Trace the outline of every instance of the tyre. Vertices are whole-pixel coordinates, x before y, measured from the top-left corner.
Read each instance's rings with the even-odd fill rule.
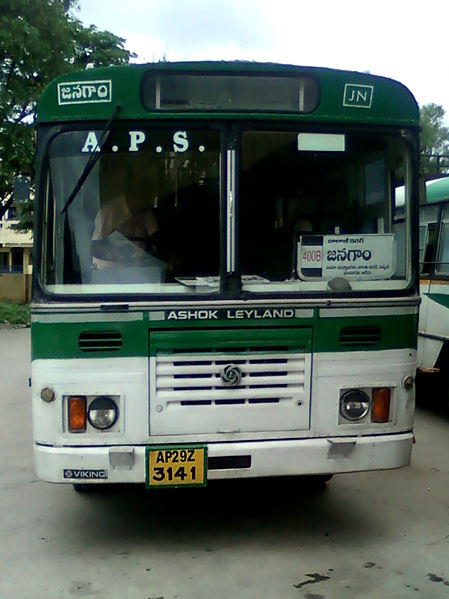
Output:
[[[321,474],[317,475],[308,475],[303,477],[305,484],[311,487],[316,489],[325,488],[327,483],[333,478],[333,474]]]

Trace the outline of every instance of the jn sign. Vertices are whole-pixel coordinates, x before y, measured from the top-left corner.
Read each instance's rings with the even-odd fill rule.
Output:
[[[370,108],[372,103],[373,94],[374,86],[355,84],[345,84],[343,100],[343,106],[349,107]]]

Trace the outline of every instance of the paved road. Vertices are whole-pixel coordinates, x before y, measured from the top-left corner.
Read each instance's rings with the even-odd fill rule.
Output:
[[[29,330],[0,330],[0,598],[41,599],[88,597],[100,599],[246,599],[253,598],[356,599],[449,598],[449,419],[419,409],[416,420],[417,441],[411,467],[397,471],[336,476],[324,491],[315,491],[294,480],[221,483],[202,489],[154,492],[125,488],[88,495],[77,495],[70,486],[38,482],[33,471],[29,390]]]

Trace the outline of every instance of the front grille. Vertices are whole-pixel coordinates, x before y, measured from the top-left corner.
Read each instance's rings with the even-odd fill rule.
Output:
[[[81,351],[86,352],[94,352],[117,351],[121,349],[122,345],[122,334],[117,331],[85,331],[80,333],[78,340],[78,344]]]
[[[176,403],[183,407],[196,406],[227,406],[273,404],[280,404],[303,398],[305,383],[305,358],[304,354],[253,352],[247,354],[230,352],[222,353],[208,352],[208,354],[158,355],[156,359],[156,401]],[[241,381],[234,387],[223,380],[223,372],[226,365],[234,365],[241,371]]]
[[[165,331],[150,333],[149,435],[207,435],[207,439],[233,439],[236,434],[257,433],[264,437],[271,432],[299,431],[310,429],[310,390],[312,366],[310,329],[248,329],[178,331],[169,335]]]

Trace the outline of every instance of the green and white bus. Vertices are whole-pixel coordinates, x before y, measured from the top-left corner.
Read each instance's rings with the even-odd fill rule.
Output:
[[[307,475],[325,478],[337,473],[405,467],[409,462],[412,448],[418,309],[418,107],[411,93],[397,82],[370,74],[286,65],[231,62],[149,64],[95,69],[65,75],[48,86],[38,106],[37,186],[32,321],[32,380],[35,464],[38,476],[47,481],[76,484],[144,483],[149,487],[204,485],[211,479]]]
[[[444,392],[443,400],[449,408],[449,398],[447,386],[449,379],[449,177],[443,177],[427,181],[425,188],[425,202],[420,205],[419,216],[419,257],[421,282],[420,287],[422,302],[420,310],[417,359],[419,369],[425,372],[439,373],[439,377],[447,388],[439,390]]]

